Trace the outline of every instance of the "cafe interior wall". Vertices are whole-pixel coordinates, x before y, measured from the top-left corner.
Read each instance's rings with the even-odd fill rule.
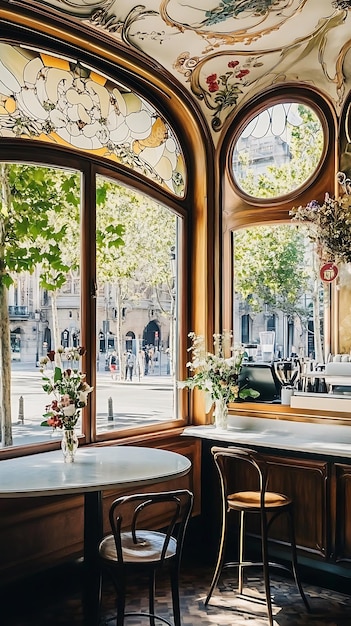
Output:
[[[169,111],[177,131],[183,135],[190,183],[189,194],[180,205],[193,212],[189,231],[190,251],[182,259],[183,267],[192,268],[187,293],[192,304],[190,313],[182,309],[186,321],[182,337],[190,329],[205,333],[209,340],[214,329],[231,326],[232,297],[231,230],[246,225],[289,221],[289,208],[297,203],[304,204],[313,199],[323,199],[325,191],[336,192],[335,174],[340,168],[348,167],[349,106],[347,98],[350,82],[347,60],[350,16],[347,11],[332,9],[332,3],[313,0],[291,2],[284,23],[279,27],[279,15],[272,10],[268,28],[239,28],[233,17],[227,29],[210,23],[202,29],[186,19],[187,8],[181,3],[145,2],[145,11],[138,20],[133,18],[140,9],[128,2],[118,2],[68,1],[53,0],[45,2],[0,0],[0,40],[17,43],[21,33],[34,48],[47,43],[58,50],[82,51],[111,67],[118,67],[122,76],[128,76],[131,84],[143,88],[164,111]],[[233,185],[228,158],[231,142],[249,114],[265,102],[270,94],[277,93],[277,87],[281,87],[278,98],[299,89],[319,103],[325,115],[325,127],[329,134],[323,164],[297,196],[267,204],[245,199]],[[74,550],[81,551],[81,536],[74,538],[75,546],[69,546],[55,516],[62,518],[62,510],[74,505],[60,501],[49,511],[43,502],[29,510],[9,505],[1,507],[1,542],[10,547],[21,536],[37,538],[22,570],[27,573],[52,561],[49,542],[51,522],[59,531],[60,540],[56,559],[66,559]],[[255,80],[241,85],[243,94],[227,108],[219,109],[206,79],[214,73],[224,77],[230,61],[251,57],[254,50],[264,61],[255,68]],[[196,472],[191,486],[200,490],[199,447],[189,443],[191,450],[185,450],[186,445],[178,433],[148,440],[148,445],[163,446],[192,455]],[[120,17],[115,29],[89,23],[89,13],[101,9],[108,13],[115,10]],[[331,50],[332,68],[338,71],[326,73],[322,46],[336,29],[340,31]],[[348,306],[349,290],[332,290],[333,313]],[[192,417],[195,424],[205,422],[201,394],[195,394]],[[3,571],[15,578],[19,573],[14,553],[2,562]],[[268,58],[285,62],[291,52],[293,62],[282,71],[272,63],[264,68]],[[335,324],[330,340],[333,351],[339,350],[339,325]],[[10,153],[15,141],[9,142],[5,134],[0,139],[1,154]],[[309,58],[319,59],[319,51],[323,55],[318,67],[308,64]],[[166,10],[176,7],[178,20],[172,19]],[[73,502],[77,510],[71,517],[79,521],[81,506]],[[259,48],[267,35],[266,51]],[[289,46],[281,45],[289,32]],[[20,145],[29,144],[39,147],[28,138]],[[182,450],[176,443],[177,436],[183,441]],[[43,545],[42,536],[48,537],[48,545]],[[322,76],[321,84],[317,84],[316,76]],[[308,75],[301,73],[304,67],[308,68]],[[141,185],[133,175],[133,184]],[[255,1],[250,10],[255,13]],[[34,530],[28,528],[28,518]],[[199,511],[199,494],[196,506]]]

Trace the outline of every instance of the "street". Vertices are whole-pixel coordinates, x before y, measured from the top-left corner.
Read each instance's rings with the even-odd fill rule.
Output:
[[[138,426],[168,420],[173,417],[174,392],[172,376],[161,374],[156,371],[152,374],[140,378],[134,377],[132,382],[126,381],[113,380],[109,371],[100,367],[97,373],[96,398],[97,408],[97,429],[99,434],[105,431]],[[32,364],[12,363],[11,407],[12,415],[13,445],[20,445],[43,441],[54,438],[61,438],[61,432],[40,426],[46,406],[53,397],[45,393],[42,388],[42,377],[39,369]]]

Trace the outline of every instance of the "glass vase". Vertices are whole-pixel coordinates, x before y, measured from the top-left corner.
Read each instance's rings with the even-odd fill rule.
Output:
[[[75,459],[75,455],[78,447],[78,437],[74,429],[64,429],[61,444],[63,454],[65,463],[73,463]]]
[[[228,407],[226,402],[222,399],[218,399],[215,401],[214,420],[214,424],[216,428],[221,429],[227,429],[228,425]]]

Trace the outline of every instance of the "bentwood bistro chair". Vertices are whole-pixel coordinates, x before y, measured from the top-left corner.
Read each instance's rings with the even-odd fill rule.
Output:
[[[293,511],[293,502],[291,498],[283,494],[267,491],[267,465],[264,459],[255,451],[250,449],[230,447],[213,447],[211,451],[219,474],[221,489],[222,519],[220,543],[217,561],[209,592],[205,600],[205,606],[209,602],[224,568],[238,568],[238,592],[242,595],[244,568],[248,567],[259,566],[263,568],[263,573],[269,624],[273,626],[272,603],[270,588],[270,568],[275,567],[288,571],[293,574],[299,592],[307,610],[311,611],[299,578],[297,566],[297,557]],[[268,534],[272,523],[283,513],[287,516],[291,547],[291,569],[285,565],[269,562],[268,553]],[[253,514],[260,517],[261,547],[261,562],[245,561],[245,522],[247,514]],[[258,489],[254,491],[250,490],[230,493],[229,484],[230,473],[236,470],[238,461],[242,461],[254,468]],[[239,516],[239,548],[237,561],[225,562],[225,549],[228,530],[228,517],[235,510]]]
[[[125,618],[137,615],[149,618],[150,626],[155,626],[155,618],[171,626],[171,622],[155,613],[156,572],[167,570],[170,577],[174,622],[174,626],[181,626],[179,594],[179,570],[185,534],[193,505],[193,494],[187,490],[175,490],[173,491],[130,495],[117,498],[110,507],[109,516],[112,532],[102,540],[99,546],[99,553],[102,564],[109,572],[113,580],[117,596],[116,604],[117,608],[116,626],[124,626]],[[148,575],[149,593],[149,603],[148,612],[136,613],[125,612],[128,576],[144,571]],[[167,523],[166,527],[159,531],[149,529],[150,519],[157,519],[162,513],[162,524]]]

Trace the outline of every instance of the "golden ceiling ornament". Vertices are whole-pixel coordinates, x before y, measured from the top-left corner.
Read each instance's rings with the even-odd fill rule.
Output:
[[[303,10],[307,0],[263,0],[228,0],[214,4],[211,8],[205,7],[193,7],[168,0],[162,0],[159,10],[162,19],[169,27],[178,28],[179,32],[192,31],[203,38],[208,44],[207,52],[216,49],[221,45],[234,45],[240,43],[248,45],[284,26],[293,15]]]
[[[350,10],[351,8],[351,0],[333,0],[332,5],[335,8],[341,10]]]

